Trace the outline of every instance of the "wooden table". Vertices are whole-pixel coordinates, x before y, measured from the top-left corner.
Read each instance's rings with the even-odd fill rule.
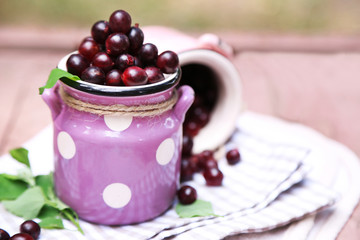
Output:
[[[330,36],[315,36],[309,37],[289,35],[285,36],[237,33],[222,33],[217,33],[236,50],[234,62],[241,76],[243,87],[243,97],[247,109],[307,125],[332,138],[344,144],[360,156],[360,104],[360,38],[354,37]],[[86,30],[78,29],[59,29],[53,30],[0,28],[0,104],[1,108],[0,129],[0,154],[4,154],[9,150],[20,145],[51,123],[50,113],[47,107],[38,94],[38,87],[44,84],[51,69],[55,67],[60,58],[75,48],[80,40],[88,34]],[[360,206],[358,205],[353,214],[339,235],[337,239],[356,239],[360,234]]]

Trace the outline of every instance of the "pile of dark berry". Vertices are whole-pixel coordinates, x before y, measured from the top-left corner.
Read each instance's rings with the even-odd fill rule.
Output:
[[[194,174],[202,174],[206,182],[206,186],[221,186],[224,176],[219,167],[213,151],[206,150],[198,154],[193,154],[192,150],[193,146],[193,140],[206,125],[209,121],[213,110],[218,99],[217,85],[216,81],[217,77],[213,71],[204,65],[194,64],[189,64],[182,67],[183,72],[180,84],[183,85],[189,85],[195,90],[195,101],[187,112],[183,128],[182,158],[181,163],[181,182],[189,181],[193,179]],[[177,193],[180,203],[185,204],[193,203],[197,197],[196,189],[184,183]],[[228,164],[233,165],[237,164],[241,159],[238,149],[233,149],[226,152],[226,157]]]
[[[221,186],[224,176],[218,166],[218,163],[214,156],[214,152],[210,150],[206,150],[198,154],[192,154],[192,150],[193,144],[192,138],[184,134],[183,141],[183,145],[181,165],[181,182],[185,182],[193,179],[193,175],[197,173],[201,173],[205,180],[207,186]],[[197,198],[196,189],[188,185],[183,185],[178,191],[177,195],[179,200],[181,204],[190,204],[194,202]],[[228,164],[233,165],[237,164],[241,159],[238,149],[231,149],[226,153],[226,157]]]
[[[27,220],[20,225],[20,233],[18,233],[10,237],[10,236],[5,230],[1,229],[0,230],[0,240],[37,240],[40,234],[41,230],[40,226],[35,222],[31,220]]]
[[[95,23],[91,29],[91,36],[85,38],[80,44],[78,48],[78,53],[70,55],[66,63],[68,72],[78,76],[84,81],[96,84],[115,86],[135,86],[158,82],[165,79],[164,74],[169,74],[174,73],[179,66],[179,60],[177,54],[172,51],[166,51],[159,54],[156,46],[151,43],[144,43],[144,35],[138,24],[132,25],[132,20],[130,14],[123,10],[117,10],[111,14],[109,21],[102,20]]]

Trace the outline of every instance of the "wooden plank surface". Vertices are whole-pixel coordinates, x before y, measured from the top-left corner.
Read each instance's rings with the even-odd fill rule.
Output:
[[[244,100],[248,109],[254,111],[271,115],[310,126],[327,136],[345,144],[360,157],[360,126],[358,122],[360,115],[360,64],[359,39],[354,37],[341,37],[326,38],[321,36],[317,37],[281,36],[262,36],[234,33],[223,33],[224,40],[233,45],[237,52],[234,63],[238,69],[242,79]],[[60,58],[73,49],[86,33],[81,30],[60,30],[49,34],[40,29],[30,30],[0,28],[0,104],[1,108],[0,129],[0,154],[6,153],[9,149],[19,146],[24,142],[35,135],[42,129],[51,123],[50,113],[47,107],[38,94],[38,87],[44,84],[51,69],[55,67]],[[358,206],[337,239],[356,239],[360,234],[360,207]],[[23,41],[18,39],[28,39]]]

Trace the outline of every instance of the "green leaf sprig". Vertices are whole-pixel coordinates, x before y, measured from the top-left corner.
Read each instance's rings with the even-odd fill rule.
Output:
[[[175,206],[175,210],[179,217],[184,218],[198,217],[213,216],[220,216],[215,214],[213,210],[212,205],[210,202],[198,199],[196,201],[191,204],[186,205],[179,203]]]
[[[49,173],[48,175],[41,175],[33,176],[28,155],[28,151],[24,148],[18,148],[10,151],[11,156],[16,160],[27,167],[23,169],[16,175],[12,175],[4,173],[0,175],[0,200],[5,208],[10,212],[17,216],[21,217],[27,220],[36,218],[40,219],[39,225],[43,228],[48,229],[64,229],[63,219],[66,219],[70,221],[75,225],[79,232],[84,233],[80,226],[78,216],[76,212],[60,200],[56,195],[54,190],[53,173]]]
[[[77,76],[69,73],[69,72],[56,68],[50,72],[47,82],[44,86],[39,88],[39,94],[42,95],[45,89],[49,89],[53,87],[59,79],[64,78],[71,79],[69,80],[77,81],[81,79]]]

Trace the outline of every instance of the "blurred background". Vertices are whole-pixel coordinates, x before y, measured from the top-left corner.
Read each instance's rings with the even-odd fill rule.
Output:
[[[50,72],[63,56],[76,49],[83,38],[89,36],[92,25],[99,20],[107,20],[114,10],[123,9],[130,13],[134,24],[139,22],[140,26],[153,25],[162,25],[174,28],[196,37],[208,32],[217,34],[235,49],[236,54],[234,62],[240,73],[244,87],[243,97],[248,109],[307,124],[326,134],[356,147],[360,155],[359,141],[354,141],[360,130],[345,129],[349,124],[338,124],[338,119],[354,119],[353,112],[334,114],[334,106],[329,105],[329,111],[324,111],[321,104],[315,108],[307,94],[318,96],[318,88],[324,89],[324,86],[336,86],[334,92],[324,92],[321,99],[325,101],[339,102],[337,98],[348,99],[346,105],[358,110],[356,103],[360,92],[360,83],[356,88],[352,86],[353,82],[358,82],[359,73],[350,78],[341,74],[359,70],[355,55],[340,57],[335,53],[360,53],[360,0],[184,0],[180,1],[158,0],[105,0],[0,0],[0,104],[2,116],[0,120],[0,153],[4,153],[33,136],[51,122],[48,108],[38,94],[38,87],[44,85]],[[298,93],[297,99],[303,99],[302,104],[294,111],[290,101]],[[327,123],[332,118],[341,128],[333,128],[333,122]],[[329,74],[341,66],[340,74]],[[338,83],[345,89],[341,92],[336,92],[339,88]],[[344,137],[337,136],[344,132],[349,134]],[[314,125],[313,118],[318,121]],[[345,65],[349,70],[343,70]],[[323,64],[322,70],[318,65]]]
[[[360,127],[358,123],[360,116],[359,106],[360,100],[360,0],[172,0],[5,0],[0,0],[0,154],[4,154],[33,137],[52,122],[49,110],[38,93],[38,88],[44,85],[52,68],[54,68],[62,57],[75,49],[83,38],[90,35],[91,26],[98,20],[107,20],[112,12],[118,9],[123,9],[129,12],[134,23],[139,23],[141,27],[147,25],[165,25],[196,36],[209,32],[216,33],[234,48],[236,53],[234,63],[239,71],[243,86],[242,97],[248,110],[258,112],[307,125],[327,136],[344,143],[360,156]],[[355,236],[360,236],[360,205],[338,239],[351,239]]]
[[[89,28],[96,20],[105,19],[116,9],[125,9],[131,14],[134,22],[149,25],[166,25],[188,31],[230,30],[242,31],[281,32],[293,32],[305,34],[323,33],[360,34],[360,0],[221,0],[185,0],[179,1],[157,0],[148,0],[144,1],[136,0],[129,1],[121,0],[38,0],[0,0],[0,27],[8,26],[17,27],[66,28]]]

